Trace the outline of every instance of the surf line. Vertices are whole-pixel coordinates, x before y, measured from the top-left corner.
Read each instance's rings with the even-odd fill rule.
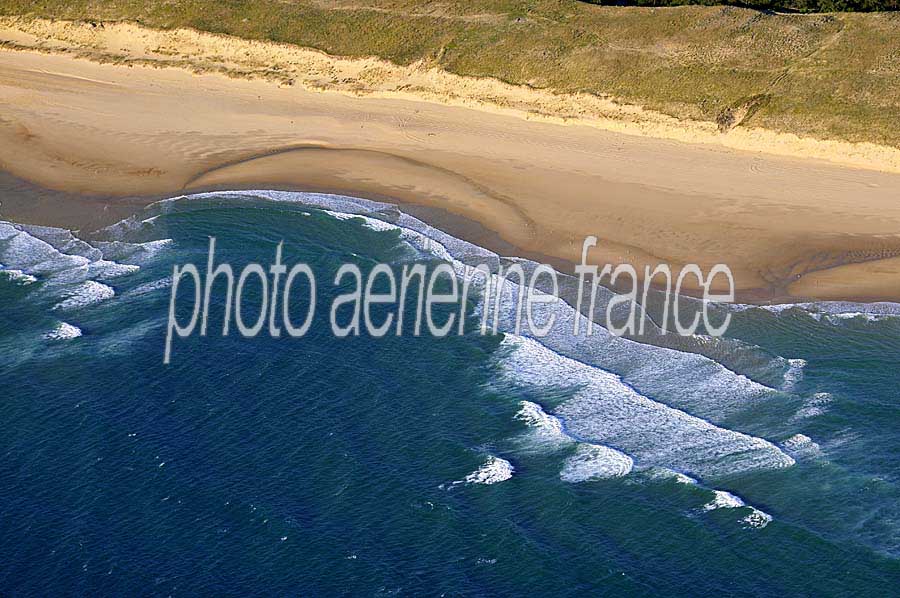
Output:
[[[335,337],[359,336],[363,332],[376,339],[390,333],[422,335],[424,321],[428,333],[436,337],[465,333],[470,294],[474,291],[480,296],[480,333],[497,334],[500,320],[507,316],[511,300],[515,306],[514,334],[523,333],[523,313],[528,335],[539,339],[550,333],[556,321],[559,287],[556,270],[548,264],[537,265],[528,276],[520,263],[493,268],[484,263],[473,267],[454,260],[403,265],[398,277],[397,267],[379,262],[364,275],[358,264],[347,261],[336,270],[331,282],[336,290],[350,290],[334,297],[329,310],[329,325]],[[246,264],[236,280],[232,265],[215,260],[216,238],[210,236],[204,277],[193,262],[173,267],[163,363],[170,364],[174,337],[186,338],[198,331],[199,336],[207,336],[214,284],[221,277],[225,290],[221,335],[228,337],[233,319],[240,335],[250,339],[266,331],[271,338],[305,336],[311,328],[317,309],[317,277],[310,264],[298,263],[289,268],[283,262],[283,241],[276,246],[274,262],[267,268],[258,263]],[[605,275],[612,285],[622,278],[630,278],[630,292],[615,295],[607,304],[605,329],[618,336],[643,332],[647,312],[642,308],[638,316],[640,286],[635,268],[629,264],[599,266],[586,264],[588,250],[597,245],[597,237],[589,236],[583,242],[581,263],[574,267],[579,281],[573,335],[592,335],[597,291]],[[730,271],[725,264],[716,264],[705,277],[697,264],[685,265],[675,280],[673,309],[676,332],[682,335],[695,335],[702,319],[710,336],[723,335],[730,321],[730,313],[720,326],[712,326],[707,308],[710,304],[734,300],[734,282]],[[694,313],[691,326],[683,326],[678,316],[680,291],[686,276],[693,275],[704,290],[702,311]],[[666,334],[673,277],[670,267],[663,264],[645,272],[642,300],[645,305],[652,279],[660,273],[666,276],[667,288],[662,330]],[[305,288],[306,315],[300,324],[291,317],[294,286]],[[627,303],[629,312],[624,324],[613,324],[613,308]],[[723,274],[730,285],[727,293],[712,294],[713,279]],[[588,316],[582,316],[582,299],[589,276],[591,286]],[[248,293],[259,299],[258,309],[246,306]],[[178,301],[178,296],[188,282],[194,292]],[[185,319],[185,299],[193,298],[189,317]],[[415,312],[408,315],[406,307],[415,300]],[[582,331],[581,319],[587,319],[586,329]]]

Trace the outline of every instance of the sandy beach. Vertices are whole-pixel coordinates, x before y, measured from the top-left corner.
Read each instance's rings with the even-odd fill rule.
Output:
[[[570,113],[577,100],[489,81],[452,81],[424,68],[393,72],[381,61],[342,61],[309,50],[281,48],[288,55],[277,57],[276,47],[188,32],[161,34],[127,25],[92,34],[85,25],[41,34],[4,22],[0,34],[0,116],[0,170],[43,188],[101,199],[81,204],[86,211],[117,204],[118,198],[154,198],[210,188],[282,188],[334,192],[437,208],[478,223],[521,251],[576,262],[584,236],[595,235],[602,241],[590,259],[643,266],[728,263],[743,301],[807,299],[900,300],[900,152],[896,148],[803,139],[777,133],[736,129],[722,135],[712,123],[688,123],[596,98],[576,117]],[[13,212],[4,200],[1,215],[39,220],[53,217],[17,203]],[[289,65],[276,73],[259,65],[283,64]],[[411,78],[406,88],[396,78]]]

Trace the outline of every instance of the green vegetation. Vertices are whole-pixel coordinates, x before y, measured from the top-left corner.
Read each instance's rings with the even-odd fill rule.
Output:
[[[495,77],[513,83],[570,92],[578,91],[611,96],[677,116],[719,121],[724,127],[742,124],[822,137],[900,145],[900,13],[842,13],[822,15],[787,15],[730,7],[687,6],[668,8],[606,7],[573,0],[443,0],[434,2],[406,0],[175,0],[152,2],[139,0],[0,0],[0,13],[80,20],[130,20],[158,28],[192,27],[204,31],[301,45],[344,56],[376,55],[404,65],[422,59],[460,75]]]
[[[810,13],[893,11],[900,10],[900,0],[580,0],[588,3],[602,5],[660,7],[668,6],[701,5],[707,6],[722,5],[728,5],[768,11]]]

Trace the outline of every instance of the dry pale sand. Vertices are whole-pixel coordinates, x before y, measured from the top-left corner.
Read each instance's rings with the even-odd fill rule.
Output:
[[[100,34],[67,23],[46,34],[6,22],[0,38],[13,43],[0,52],[0,169],[43,186],[82,194],[119,196],[156,195],[219,187],[284,187],[338,192],[438,207],[476,221],[523,250],[576,261],[586,234],[602,239],[591,261],[629,262],[640,268],[659,263],[729,264],[745,299],[829,298],[900,300],[900,179],[896,149],[799,139],[779,144],[775,133],[735,130],[723,136],[699,123],[678,124],[664,117],[597,99],[579,119],[563,121],[548,102],[559,100],[567,110],[575,100],[483,81],[453,80],[426,68],[394,67],[378,61],[337,60],[315,52],[184,32],[162,34],[122,24]],[[870,168],[853,168],[821,160],[793,158],[776,153],[810,155]],[[742,134],[769,153],[751,152],[724,146],[755,147]],[[415,79],[408,87],[397,86],[396,76]]]

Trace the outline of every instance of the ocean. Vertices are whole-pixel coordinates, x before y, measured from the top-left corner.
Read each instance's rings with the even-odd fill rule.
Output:
[[[111,227],[92,233],[0,222],[0,418],[0,595],[9,596],[82,595],[399,595],[416,596],[627,595],[898,595],[900,570],[900,308],[891,304],[822,303],[772,307],[720,306],[733,317],[725,337],[676,337],[653,326],[638,338],[614,337],[601,328],[589,338],[564,333],[574,318],[572,280],[561,279],[562,304],[551,304],[560,327],[543,338],[513,329],[510,303],[504,303],[497,331],[482,332],[477,292],[463,305],[436,305],[436,319],[464,313],[462,334],[334,335],[328,323],[329,306],[347,286],[330,284],[341,264],[354,263],[365,273],[378,264],[464,267],[475,263],[536,265],[463,242],[387,204],[345,197],[287,192],[248,191],[201,194],[161,201]],[[212,292],[208,334],[173,338],[171,363],[163,363],[174,264],[206,264],[210,237],[216,237],[216,260],[239,270],[249,263],[270,264],[280,242],[285,264],[307,263],[317,274],[316,315],[303,337],[221,335],[225,293]],[[190,318],[190,289],[173,306],[181,322]],[[261,302],[261,287],[248,282],[243,300]],[[309,306],[299,299],[293,316],[299,321]]]

